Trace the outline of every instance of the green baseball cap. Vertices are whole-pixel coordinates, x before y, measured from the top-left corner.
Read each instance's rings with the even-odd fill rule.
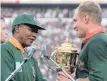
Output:
[[[15,25],[26,24],[28,24],[32,26],[33,27],[35,27],[41,30],[45,30],[45,28],[42,28],[40,25],[39,21],[36,19],[34,14],[28,14],[24,13],[19,15],[14,19],[14,20],[12,24],[12,27],[15,27]]]

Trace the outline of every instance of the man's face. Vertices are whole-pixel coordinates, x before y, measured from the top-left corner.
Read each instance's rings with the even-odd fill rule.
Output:
[[[20,43],[24,46],[27,47],[25,46],[30,46],[36,38],[38,31],[38,29],[34,27],[32,27],[25,25],[21,25],[16,29],[17,35],[18,33]]]
[[[0,25],[1,38],[1,42],[5,42],[5,41],[7,38],[7,33],[6,28],[4,23],[2,22]]]
[[[81,17],[80,16],[78,12],[76,12],[73,19],[73,27],[77,32],[79,38],[84,38],[86,35],[86,31],[84,19]]]

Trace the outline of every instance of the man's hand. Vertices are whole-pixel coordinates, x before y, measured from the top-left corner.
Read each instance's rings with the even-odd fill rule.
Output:
[[[58,72],[57,81],[70,81],[70,79],[68,79],[68,77],[62,72]]]
[[[87,78],[80,78],[75,81],[89,81],[89,79]]]
[[[70,81],[70,79],[62,72],[58,72],[57,80],[55,81]],[[71,74],[71,77],[74,77],[74,74]]]

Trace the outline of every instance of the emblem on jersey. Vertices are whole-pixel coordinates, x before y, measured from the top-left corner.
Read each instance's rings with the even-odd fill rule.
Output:
[[[84,70],[84,62],[80,61],[78,61],[77,64],[77,69],[80,71]]]

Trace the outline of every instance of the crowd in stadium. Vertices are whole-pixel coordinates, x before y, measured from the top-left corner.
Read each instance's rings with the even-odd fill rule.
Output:
[[[66,8],[62,9],[58,8],[46,8],[40,9],[42,8],[35,8],[37,9],[33,8],[17,8],[13,9],[7,8],[3,8],[3,10],[6,10],[2,12],[2,15],[7,17],[11,17],[12,16],[11,13],[14,14],[19,14],[23,12],[24,14],[24,12],[27,13],[31,13],[36,14],[36,17],[39,18],[59,18],[57,17],[62,18],[71,18],[73,15],[73,10],[71,9]],[[9,9],[9,13],[8,11]],[[6,13],[8,14],[5,14]]]
[[[40,20],[41,25],[45,27],[46,29],[47,27],[47,30],[40,33],[41,35],[39,37],[40,40],[44,39],[50,47],[50,48],[54,49],[52,47],[58,46],[63,42],[67,35],[69,38],[70,42],[74,44],[79,50],[80,41],[81,43],[80,39],[77,38],[76,33],[73,29],[72,24],[72,19],[74,11],[74,9],[70,9],[66,8],[62,9],[58,8],[42,8],[44,9],[39,8],[35,9],[36,8],[3,8],[1,9],[2,13],[2,16],[5,17],[5,18],[7,22],[8,27],[10,28],[11,26],[10,24],[14,17],[21,13],[31,13],[35,14],[36,18],[38,18],[39,22]],[[105,20],[107,17],[107,10],[105,9],[103,9],[103,12],[102,17],[104,18],[102,24],[106,29],[107,24],[106,26],[106,22]],[[107,30],[104,30],[106,31],[107,31]]]

